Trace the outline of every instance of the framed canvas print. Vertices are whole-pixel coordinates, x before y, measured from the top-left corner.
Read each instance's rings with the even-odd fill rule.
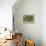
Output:
[[[23,23],[29,23],[27,24],[31,23],[29,24],[34,24],[35,21],[34,16],[35,15],[24,15],[23,18]]]

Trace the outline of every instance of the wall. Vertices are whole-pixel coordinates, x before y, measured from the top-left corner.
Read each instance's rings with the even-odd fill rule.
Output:
[[[37,32],[37,31],[40,32],[41,31],[41,37],[42,39],[41,40],[42,40],[42,46],[46,46],[46,36],[45,35],[46,35],[46,0],[42,0],[41,3],[43,5],[41,6],[42,8],[41,9],[42,11],[41,12],[43,13],[41,14],[42,16],[41,16],[41,20],[40,23],[41,23],[41,26],[42,28],[41,29],[42,29],[42,31],[39,29],[39,31],[38,31],[38,29],[36,29],[37,28],[40,26],[38,24],[23,24],[22,18],[23,16],[21,16],[26,14],[32,14],[33,11],[37,11],[37,10],[32,10],[30,11],[30,10],[32,7],[30,7],[30,5],[34,7],[36,6],[37,9],[37,6],[40,4],[38,3],[39,1],[36,0],[32,0],[32,3],[28,4],[27,5],[25,4],[25,1],[23,0],[24,1],[24,3],[21,4],[20,6],[17,7],[20,7],[21,6],[21,8],[19,8],[19,9],[22,9],[22,10],[18,10],[18,8],[16,7],[17,9],[14,9],[15,10],[15,15],[20,14],[18,16],[17,15],[15,19],[16,21],[15,21],[15,25],[16,25],[15,27],[16,27],[16,28],[18,31],[23,32],[23,34],[25,35],[24,37],[27,36],[26,33],[28,32],[28,35],[30,34],[31,35],[31,39],[34,38],[35,41],[37,41],[38,39],[37,39],[37,36],[35,35],[35,32]],[[16,0],[0,0],[0,26],[3,26],[4,27],[12,28],[12,7],[13,5],[16,2]],[[36,19],[36,23],[38,23],[37,20],[40,20],[38,19],[39,17],[38,16],[34,16],[37,17],[35,18]],[[39,12],[35,12],[35,14],[37,14],[38,15]],[[28,7],[27,6],[28,5],[30,8],[28,9]],[[28,0],[27,2],[29,2]],[[35,3],[37,4],[35,5]],[[23,7],[22,5],[24,5]],[[24,8],[25,10],[23,10]],[[16,19],[18,19],[17,21]],[[26,10],[28,10],[26,11]],[[18,11],[16,12],[16,11]],[[36,26],[36,25],[38,25]],[[35,30],[37,30],[35,31]],[[36,1],[36,2],[35,1]],[[33,3],[34,2],[34,3]],[[26,6],[25,5],[26,5]],[[37,5],[37,6],[36,5]],[[27,7],[27,8],[26,7]],[[39,9],[39,8],[38,8]],[[29,12],[28,11],[29,11]],[[18,18],[19,18],[19,19]],[[37,18],[37,19],[36,18]],[[18,22],[19,22],[19,23]],[[16,24],[17,24],[17,25]],[[32,28],[33,28],[33,29]],[[35,29],[34,28],[35,28]],[[29,31],[29,32],[28,31]],[[35,36],[34,35],[35,35]],[[36,38],[35,38],[36,37]],[[40,37],[39,38],[40,38]]]
[[[23,33],[23,37],[26,38],[34,40],[36,44],[36,46],[41,46],[41,21],[40,23],[41,18],[40,20],[41,14],[41,1],[39,0],[23,0],[19,6],[15,8],[13,6],[14,15],[15,23],[14,21],[15,27],[16,30],[17,28],[18,32],[22,32]],[[35,18],[35,23],[33,24],[23,24],[23,15],[31,15],[34,14]],[[15,4],[14,6],[16,6]]]
[[[12,8],[13,4],[17,1],[15,0],[0,0],[0,27],[6,27],[10,29],[12,28]]]
[[[46,46],[46,0],[42,0],[41,3],[41,36],[42,46]]]

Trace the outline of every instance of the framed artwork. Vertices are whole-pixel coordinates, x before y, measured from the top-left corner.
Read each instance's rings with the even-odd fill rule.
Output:
[[[23,23],[28,23],[33,24],[35,22],[34,15],[24,15],[23,18]]]

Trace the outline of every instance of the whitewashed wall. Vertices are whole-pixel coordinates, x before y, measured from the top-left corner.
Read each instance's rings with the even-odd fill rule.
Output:
[[[13,14],[12,14],[12,6],[14,5],[15,2],[16,2],[16,0],[0,0],[0,28],[2,27],[3,29],[5,27],[8,28],[10,30],[12,29],[12,16]],[[0,29],[0,32],[1,34],[0,34],[0,38],[5,38],[5,36],[8,36],[9,35],[10,36],[10,32],[7,30],[7,32],[3,31],[4,29],[2,30]],[[8,39],[9,37],[7,37]],[[2,32],[2,33],[1,32]]]
[[[41,34],[42,46],[46,46],[46,0],[41,0]]]
[[[19,30],[18,31],[18,32],[22,32],[25,38],[28,37],[26,38],[31,39],[35,41],[36,45],[37,46],[41,46],[41,21],[40,23],[41,18],[40,20],[41,14],[41,1],[39,0],[23,0],[20,4],[20,6],[19,4],[16,8],[15,6],[16,6],[15,4],[13,8],[15,23],[14,21],[15,25],[15,29]],[[23,15],[31,15],[34,14],[35,18],[35,23],[33,24],[23,24]]]
[[[12,28],[12,7],[16,1],[17,0],[0,0],[0,27],[6,27],[10,29]]]
[[[17,22],[17,20],[16,20],[16,24],[15,24],[18,31],[23,32],[26,37],[26,34],[25,33],[27,33],[28,32],[29,35],[31,35],[31,38],[33,38],[33,36],[36,37],[36,35],[34,35],[34,34],[37,34],[35,33],[36,31],[35,30],[37,30],[38,32],[40,32],[40,28],[39,31],[38,31],[38,29],[36,29],[36,27],[38,28],[39,26],[34,26],[38,24],[34,24],[32,25],[32,24],[23,24],[23,21],[22,21],[22,16],[20,16],[25,14],[32,14],[33,11],[35,11],[35,10],[32,10],[30,11],[31,8],[32,8],[32,7],[30,7],[30,5],[27,3],[27,4],[25,4],[25,0],[24,3],[22,5],[24,5],[25,7],[22,6],[20,5],[19,7],[22,7],[18,9],[25,9],[25,10],[23,10],[21,11],[16,9],[15,13],[16,13],[16,15],[17,15],[17,13],[19,14],[19,16],[16,16],[16,19],[18,19],[18,22]],[[7,27],[11,29],[12,28],[12,6],[13,6],[13,4],[16,2],[16,0],[0,0],[0,26]],[[41,34],[42,46],[46,46],[46,0],[41,0],[41,3],[42,5],[41,5],[42,8],[41,8],[42,11],[41,12],[43,13],[41,14],[42,17],[41,17],[41,20],[40,23],[41,23],[41,27],[43,27],[41,28],[41,33],[40,33]],[[31,6],[33,5],[33,7],[35,7],[35,4],[40,6],[39,3],[37,3],[37,2],[40,2],[36,0],[32,0],[32,3],[30,3],[31,4]],[[35,12],[35,15],[36,15],[36,13],[37,13],[37,16],[39,12]],[[36,17],[38,20],[40,19],[38,19],[39,17],[38,16]],[[30,8],[28,9],[27,5],[29,6]],[[36,23],[38,23],[36,19]],[[28,28],[28,27],[31,27],[31,28]],[[36,40],[35,37],[34,40]],[[18,12],[16,13],[17,10]],[[19,13],[21,13],[20,15]],[[19,24],[17,24],[19,22]],[[33,34],[32,36],[31,34]],[[36,8],[39,9],[39,8]],[[27,9],[27,12],[26,9]],[[38,7],[36,6],[36,7]],[[25,27],[27,27],[25,28]],[[35,28],[35,30],[34,29]],[[27,31],[27,30],[29,30]],[[40,36],[39,37],[40,38]],[[34,2],[34,3],[33,2]],[[36,3],[35,3],[36,2]],[[36,3],[37,3],[37,4]],[[26,5],[26,6],[25,5]],[[26,7],[27,7],[27,8]],[[19,11],[20,11],[20,12]],[[28,11],[29,11],[29,12]],[[31,13],[30,12],[31,12]],[[24,14],[23,14],[24,13]],[[20,17],[20,18],[19,17]],[[19,19],[18,19],[19,18]],[[31,27],[32,26],[32,27]],[[32,28],[33,28],[33,29]],[[33,31],[32,31],[33,30]],[[34,32],[34,33],[33,32]],[[38,38],[38,37],[37,38]]]

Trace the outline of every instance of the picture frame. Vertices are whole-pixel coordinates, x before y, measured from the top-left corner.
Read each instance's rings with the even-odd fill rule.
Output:
[[[30,24],[34,24],[35,23],[35,19],[34,15],[24,15],[23,18],[23,23]]]

